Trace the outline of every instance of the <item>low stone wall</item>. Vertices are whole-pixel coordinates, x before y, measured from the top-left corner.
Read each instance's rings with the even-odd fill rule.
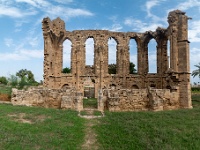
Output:
[[[13,105],[20,105],[33,106],[37,106],[49,108],[56,108],[67,109],[82,110],[83,108],[82,100],[83,98],[82,93],[80,93],[73,89],[49,89],[41,87],[31,87],[27,90],[22,90],[12,89],[12,93],[11,102]]]
[[[179,94],[178,90],[160,89],[147,89],[122,89],[118,90],[114,89],[104,89],[98,93],[98,110],[103,111],[106,109],[110,111],[146,111],[150,110],[154,111],[169,110],[176,109],[180,108],[179,99]],[[32,87],[27,90],[22,90],[12,89],[12,93],[11,102],[14,105],[38,106],[48,108],[71,109],[79,111],[83,109],[83,93],[79,92],[72,88],[70,89],[49,89],[41,87]]]
[[[179,97],[179,93],[176,91],[172,92],[171,93],[169,89],[128,89],[114,90],[108,89],[110,90],[104,90],[103,93],[104,109],[106,109],[110,111],[144,111],[151,110],[155,111],[166,110],[178,109],[179,107],[179,100],[178,102]]]

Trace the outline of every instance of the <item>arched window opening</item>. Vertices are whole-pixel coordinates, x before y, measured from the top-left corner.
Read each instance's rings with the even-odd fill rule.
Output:
[[[151,39],[148,44],[148,61],[149,69],[149,73],[157,73],[157,44],[155,40],[156,39]]]
[[[116,74],[117,70],[117,61],[116,63],[117,57],[117,42],[112,38],[111,37],[108,41],[108,73],[111,74]]]
[[[92,38],[88,38],[85,43],[85,74],[90,75],[94,73],[94,39]]]
[[[136,39],[130,39],[129,43],[129,47],[130,59],[130,63],[129,70],[130,68],[129,73],[132,74],[136,74],[138,69],[138,65],[137,64],[138,60],[137,49],[137,44],[135,40]]]
[[[116,85],[114,84],[110,84],[110,88],[113,90],[117,89],[116,88]]]
[[[86,56],[85,60],[86,58],[86,66],[88,66],[93,67],[94,63],[94,39],[92,38],[88,38],[85,43],[86,47],[85,45],[86,50],[85,54]]]
[[[71,41],[67,39],[67,40],[64,41],[63,46],[63,64],[62,69],[63,67],[62,72],[63,73],[70,73],[71,71],[71,45],[72,45]]]
[[[135,83],[133,86],[132,84],[132,89],[139,89],[139,88]]]
[[[170,41],[168,39],[167,44],[167,52],[168,64],[168,68],[170,68]]]

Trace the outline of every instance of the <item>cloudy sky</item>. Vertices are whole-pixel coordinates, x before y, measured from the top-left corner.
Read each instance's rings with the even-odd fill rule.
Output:
[[[41,25],[42,19],[47,16],[51,19],[57,18],[58,16],[66,22],[66,30],[73,31],[71,30],[90,29],[104,29],[114,31],[119,31],[126,32],[130,31],[135,32],[144,32],[150,30],[154,31],[158,26],[166,28],[168,26],[167,19],[168,12],[172,10],[179,9],[186,12],[187,16],[194,18],[189,21],[189,35],[190,47],[191,71],[195,69],[194,65],[200,63],[200,0],[0,0],[0,76],[9,76],[10,74],[14,74],[21,69],[27,69],[32,71],[38,81],[43,79],[43,39]],[[88,66],[92,64],[92,59],[90,59],[93,54],[93,40],[89,38],[86,42],[87,62]],[[116,44],[112,38],[109,42],[109,62],[113,63],[116,61],[113,56],[115,56]],[[70,42],[67,40],[64,44],[64,66],[69,66],[69,57],[68,53],[70,48]],[[150,72],[155,72],[155,63],[156,61],[155,52],[150,50],[149,54],[150,62]],[[134,50],[136,46],[133,40],[130,42],[131,54],[131,61],[136,63],[136,53]],[[200,82],[198,78],[192,79],[192,82]],[[149,44],[155,47],[154,40]]]

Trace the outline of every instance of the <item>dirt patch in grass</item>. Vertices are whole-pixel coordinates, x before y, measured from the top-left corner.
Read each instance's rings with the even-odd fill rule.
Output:
[[[18,114],[8,114],[8,115],[12,120],[17,122],[24,123],[33,124],[37,122],[43,122],[45,119],[50,118],[44,115],[35,116],[29,115],[25,113],[20,113]]]
[[[96,119],[88,119],[87,123],[86,121],[85,137],[85,141],[83,145],[82,144],[82,149],[85,150],[91,149],[93,150],[97,150],[99,147],[99,143],[97,141],[97,135],[94,130],[93,127],[94,126],[98,123]]]
[[[0,93],[0,101],[10,101],[10,96],[8,94],[4,94]]]

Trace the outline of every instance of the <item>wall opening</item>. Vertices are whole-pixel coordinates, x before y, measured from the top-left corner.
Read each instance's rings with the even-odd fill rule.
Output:
[[[170,41],[168,39],[167,44],[167,59],[168,61],[167,60],[168,64],[168,68],[170,68]]]
[[[137,65],[138,61],[138,57],[137,48],[137,44],[135,40],[136,39],[130,39],[129,44],[129,48],[130,58],[130,62],[129,73],[132,74],[136,74],[138,69],[138,63]]]
[[[85,73],[88,75],[90,75],[94,73],[94,39],[92,38],[88,38],[85,43],[85,70],[86,68]]]
[[[132,89],[139,89],[139,88],[135,83],[133,86],[132,84]]]
[[[116,74],[117,70],[117,60],[116,62],[117,58],[117,43],[115,39],[111,38],[109,38],[108,43],[108,73],[111,74]]]
[[[72,45],[71,41],[67,39],[67,40],[64,41],[63,46],[63,61],[62,65],[63,63],[62,69],[62,73],[70,73],[71,71],[71,45]]]
[[[151,39],[148,44],[148,62],[149,72],[147,73],[157,73],[157,41],[156,43],[155,39]]]
[[[88,38],[85,43],[86,53],[85,51],[86,58],[85,56],[86,59],[86,63],[85,61],[87,67],[88,66],[93,66],[94,64],[94,39],[92,38]]]

